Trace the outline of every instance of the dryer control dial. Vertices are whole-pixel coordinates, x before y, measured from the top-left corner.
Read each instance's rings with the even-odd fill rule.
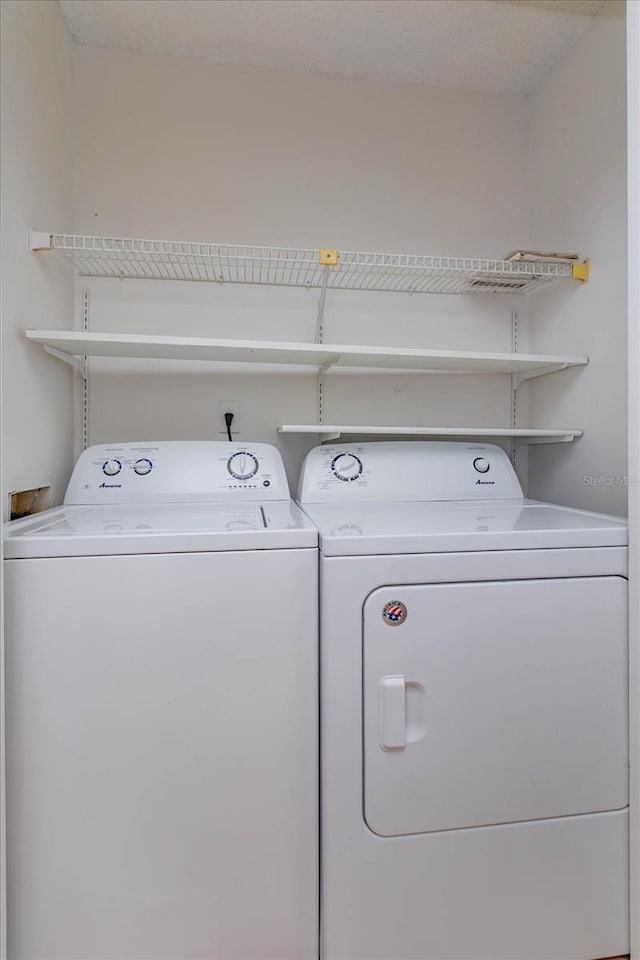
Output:
[[[257,458],[253,454],[246,452],[239,452],[232,455],[227,462],[227,470],[234,479],[246,480],[254,476],[258,471],[259,466]]]
[[[102,471],[106,476],[111,477],[116,475],[122,470],[122,465],[120,461],[115,459],[111,459],[106,461],[105,461],[102,467]]]
[[[478,472],[483,474],[488,472],[490,469],[490,465],[489,461],[485,458],[481,457],[476,457],[473,462],[474,469]]]
[[[331,469],[333,473],[339,480],[347,482],[357,480],[361,474],[363,469],[362,461],[355,454],[343,453],[338,455],[331,461]]]

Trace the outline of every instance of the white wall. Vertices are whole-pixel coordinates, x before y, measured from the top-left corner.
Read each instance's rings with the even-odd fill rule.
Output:
[[[526,152],[526,109],[522,98],[367,82],[85,47],[76,49],[77,133],[76,231],[102,234],[451,255],[500,256],[515,245],[527,242],[528,197],[521,184]],[[216,376],[202,365],[193,377],[165,365],[163,374],[138,375],[139,365],[92,363],[89,436],[93,442],[138,437],[217,437],[218,401],[228,399],[240,402],[241,437],[279,443],[293,478],[304,452],[315,440],[279,439],[274,429],[278,422],[315,422],[315,382],[313,376]],[[308,291],[122,281],[86,281],[91,293],[91,329],[303,340],[313,338],[317,295]],[[510,350],[510,310],[519,298],[461,298],[329,293],[325,340]],[[509,378],[338,376],[329,376],[325,422],[509,425]]]
[[[434,242],[443,254],[475,254],[511,241],[527,206],[518,189],[524,120],[520,99],[406,85],[379,84],[355,80],[79,46],[77,56],[79,178],[76,196],[77,228],[201,238],[215,237],[285,245],[332,245],[349,248],[428,250]]]
[[[2,444],[3,514],[7,509],[8,492],[51,484],[52,503],[60,502],[73,460],[72,374],[69,369],[26,341],[22,332],[29,327],[73,328],[73,279],[70,269],[49,257],[35,257],[28,252],[28,229],[30,224],[43,229],[70,229],[72,222],[72,195],[73,45],[55,0],[8,1],[2,3],[2,225],[3,419]]]
[[[544,378],[531,384],[532,416],[540,426],[582,427],[585,436],[569,447],[536,447],[529,454],[529,496],[621,515],[626,514],[627,488],[621,479],[627,476],[626,377],[627,358],[625,16],[624,3],[611,1],[580,36],[532,99],[528,178],[532,206],[531,237],[535,248],[581,251],[592,258],[592,278],[581,290],[550,289],[530,299],[530,340],[533,351],[584,354],[591,356],[589,367]],[[599,486],[585,481],[585,477],[604,478]]]
[[[628,87],[629,253],[629,473],[636,480],[629,488],[630,565],[630,639],[629,662],[630,730],[631,868],[631,904],[640,903],[640,280],[638,270],[640,259],[640,4],[630,3],[628,9],[627,60],[628,66]],[[631,955],[634,960],[640,959],[640,911],[634,910],[631,920]]]
[[[69,271],[50,261],[37,261],[28,252],[28,226],[35,223],[47,229],[72,225],[72,150],[73,66],[71,39],[54,0],[32,0],[28,2],[4,1],[1,6],[2,116],[1,140],[2,199],[1,222],[2,274],[2,469],[0,480],[2,515],[7,516],[9,492],[50,483],[53,503],[60,500],[72,464],[73,446],[72,382],[69,370],[27,343],[21,332],[29,326],[69,327],[73,325],[73,279]],[[4,665],[3,626],[0,620],[0,957],[6,956],[4,756]]]

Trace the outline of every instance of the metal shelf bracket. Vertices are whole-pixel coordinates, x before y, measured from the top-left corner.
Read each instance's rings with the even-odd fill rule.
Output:
[[[515,391],[525,382],[537,378],[568,369],[571,364],[563,363],[558,364],[553,364],[546,367],[531,371],[526,371],[514,374],[512,381]]]
[[[527,445],[569,443],[573,441],[582,435],[582,431],[578,432],[576,431],[560,436],[550,436],[546,438],[534,437],[521,439],[520,442]]]
[[[86,382],[87,375],[83,359],[69,354],[47,344],[43,344],[44,351],[52,356],[72,366],[82,377]]]
[[[329,267],[337,265],[339,257],[338,250],[330,248],[322,248],[319,252],[319,261],[323,266],[322,277],[320,287],[320,294],[317,314],[315,336],[315,342],[321,344],[324,339],[324,314],[327,288],[329,277]]]
[[[330,268],[338,263],[338,250],[331,248],[320,248],[319,253],[319,261],[323,266],[316,322],[315,337],[315,343],[320,344],[324,343],[324,315],[327,289]],[[320,425],[323,421],[324,389],[324,373],[337,362],[339,356],[332,356],[318,368],[317,385],[317,418]]]
[[[328,272],[329,268],[324,266],[320,290],[320,295],[318,303],[314,342],[321,345],[324,341],[324,317],[326,294],[329,274]]]
[[[324,377],[327,370],[337,363],[340,358],[340,355],[333,355],[318,368],[317,383],[317,418],[319,426],[323,424],[324,404]]]
[[[514,374],[510,376],[511,396],[511,424],[512,428],[516,429],[518,424],[518,403],[517,382]],[[513,354],[518,353],[519,347],[519,314],[517,309],[512,309],[511,314],[511,345]],[[515,439],[512,437],[510,445],[511,462],[515,470],[517,464],[517,447]]]

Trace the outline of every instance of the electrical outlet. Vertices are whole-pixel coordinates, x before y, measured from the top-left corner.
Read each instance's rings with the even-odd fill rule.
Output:
[[[225,413],[230,412],[234,415],[231,427],[231,432],[233,437],[237,436],[240,432],[239,419],[239,403],[236,401],[219,401],[218,429],[218,433],[226,437],[227,435],[227,427],[225,421]]]

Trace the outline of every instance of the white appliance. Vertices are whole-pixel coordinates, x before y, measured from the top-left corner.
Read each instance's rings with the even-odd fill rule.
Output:
[[[322,955],[326,960],[591,959],[628,953],[627,525],[620,519],[525,500],[509,460],[499,447],[478,443],[400,442],[318,447],[308,454],[300,479],[299,502],[319,529],[321,556]]]
[[[218,442],[113,443],[88,449],[78,460],[63,506],[5,526],[6,573],[8,912],[9,955],[13,958],[155,958],[261,958],[316,958],[318,933],[317,772],[317,532],[291,500],[279,451],[262,443],[241,446]]]

